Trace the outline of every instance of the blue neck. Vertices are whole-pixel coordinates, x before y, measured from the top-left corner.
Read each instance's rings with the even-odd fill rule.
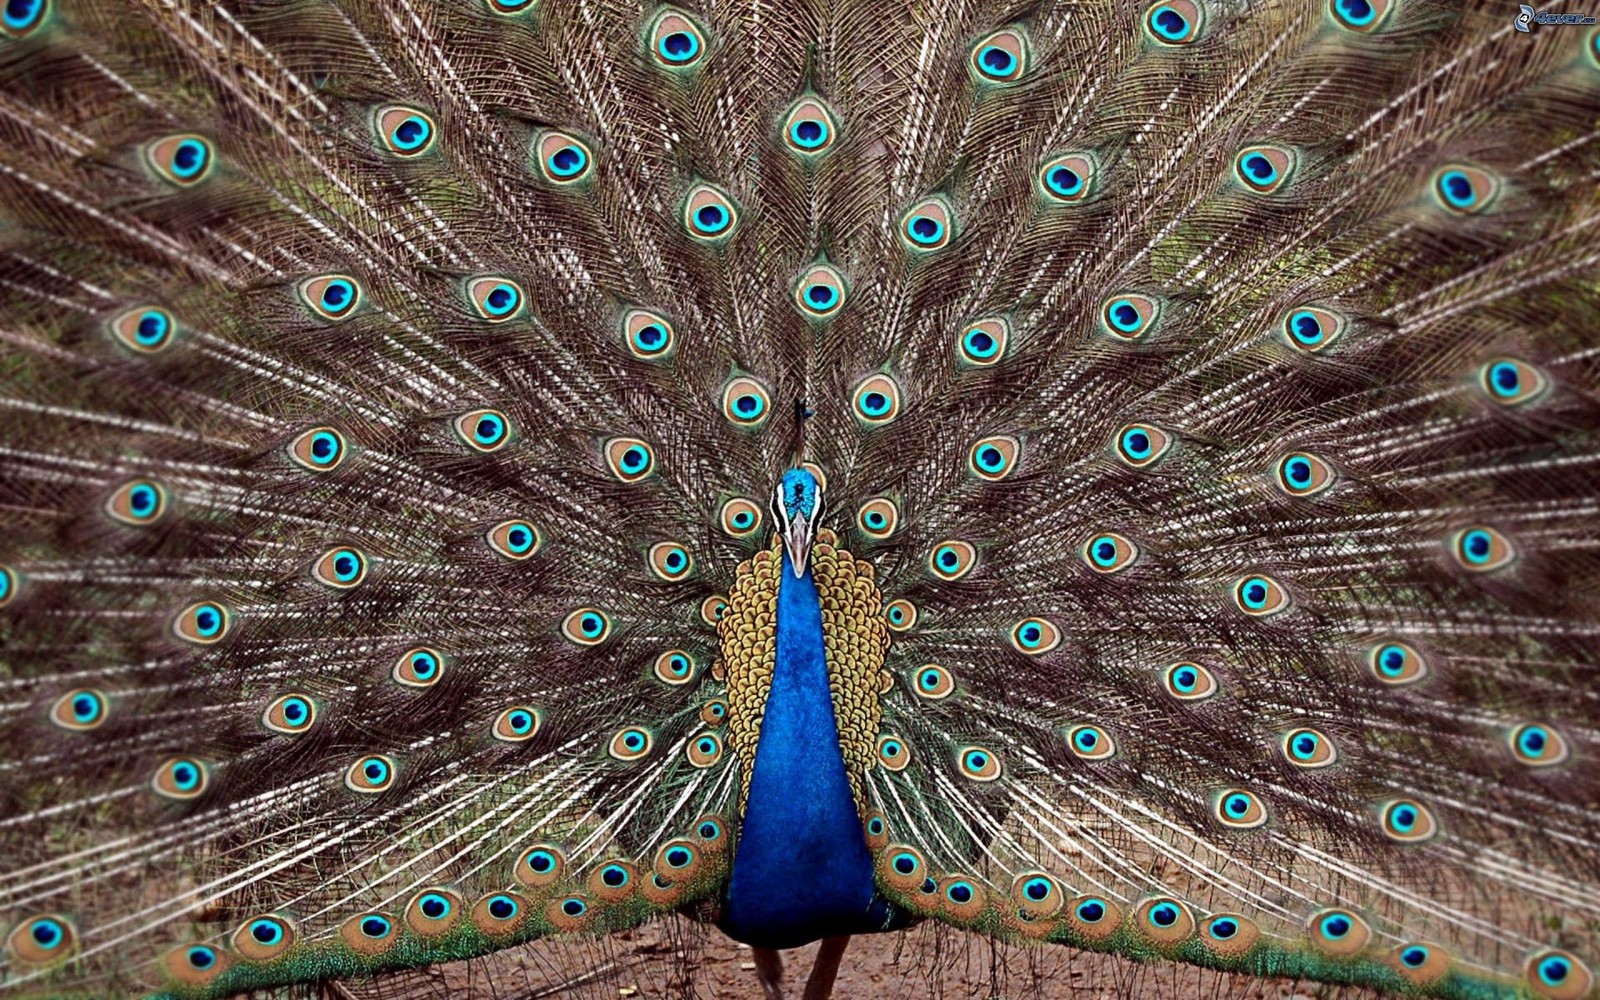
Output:
[[[887,915],[882,902],[875,899],[872,861],[848,781],[839,741],[825,657],[819,599],[810,569],[797,579],[785,552],[779,588],[774,674],[758,742],[746,811],[740,825],[728,895],[719,924],[733,938],[761,947],[790,948],[832,935],[883,929]]]

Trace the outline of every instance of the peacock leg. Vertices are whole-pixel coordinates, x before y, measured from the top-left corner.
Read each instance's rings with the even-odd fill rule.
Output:
[[[851,939],[851,935],[840,935],[824,938],[816,958],[803,995],[803,1000],[829,1000],[835,980],[845,952]]]
[[[783,963],[779,950],[759,947],[754,947],[753,951],[757,974],[764,996],[768,1000],[783,1000],[782,987]],[[810,994],[808,985],[807,998]]]

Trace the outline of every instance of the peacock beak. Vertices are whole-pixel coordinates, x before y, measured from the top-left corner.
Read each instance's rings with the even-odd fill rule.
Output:
[[[783,533],[784,541],[795,577],[799,578],[804,574],[808,561],[813,534],[811,525],[804,515],[797,513],[787,524]]]

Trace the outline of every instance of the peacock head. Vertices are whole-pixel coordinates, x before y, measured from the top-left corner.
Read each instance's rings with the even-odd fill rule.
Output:
[[[823,489],[817,478],[804,468],[792,468],[785,473],[775,489],[774,511],[795,576],[800,577],[805,572],[816,524],[820,517],[823,505]]]

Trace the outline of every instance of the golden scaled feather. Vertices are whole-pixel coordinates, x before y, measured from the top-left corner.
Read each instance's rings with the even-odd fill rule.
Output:
[[[761,828],[760,761],[818,745],[842,782],[883,928],[944,924],[1004,942],[1014,970],[1034,970],[1039,948],[1134,958],[1119,987],[1137,996],[1165,962],[1434,997],[1592,998],[1600,916],[1600,30],[1510,4],[1413,0],[922,3],[810,0],[3,0],[0,55],[0,996],[206,998],[322,983],[406,994],[418,970],[565,934],[601,967],[604,936],[659,920],[722,923]],[[780,630],[785,557],[814,584],[832,719],[770,751],[760,736],[789,693]],[[763,945],[748,986],[781,996],[777,954]],[[844,946],[830,934],[807,997],[826,995]],[[796,536],[782,484],[812,482],[810,504]],[[761,892],[815,888],[800,859]]]

